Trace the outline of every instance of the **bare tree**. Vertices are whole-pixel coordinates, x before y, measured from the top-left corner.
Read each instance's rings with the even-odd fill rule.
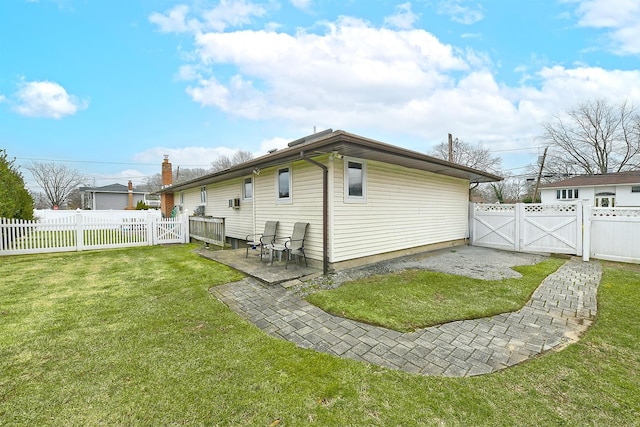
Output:
[[[173,184],[189,181],[211,173],[211,170],[206,169],[202,168],[182,168],[178,167],[174,173],[174,177]]]
[[[453,157],[452,162],[476,169],[495,173],[499,171],[501,163],[501,158],[492,155],[488,148],[479,143],[475,146],[462,140],[456,138],[453,142]],[[432,151],[431,155],[445,160],[449,160],[449,147],[446,141],[435,146]]]
[[[581,103],[567,111],[566,117],[556,117],[554,121],[543,123],[544,137],[550,148],[549,165],[545,167],[545,175],[557,174],[559,178],[566,174],[601,174],[609,172],[618,172],[638,168],[640,164],[640,116],[635,108],[626,100],[616,106],[603,99]]]
[[[475,146],[462,140],[456,138],[453,142],[452,153],[453,157],[452,162],[476,169],[493,173],[500,174],[501,158],[492,155],[488,148],[479,143]],[[434,156],[445,160],[449,160],[449,147],[448,142],[444,142],[435,146],[430,154]],[[475,191],[480,192],[485,199],[493,193],[486,191],[489,185],[474,183],[470,185],[470,200]],[[489,200],[493,199],[490,196]]]
[[[162,173],[156,173],[156,174],[144,177],[143,183],[140,188],[147,192],[153,192],[158,191],[163,188],[162,181]]]
[[[65,165],[56,163],[47,163],[33,162],[25,168],[30,171],[38,185],[43,189],[46,198],[50,203],[49,207],[59,206],[60,207],[64,206],[72,192],[81,184],[84,179],[83,175],[76,170],[70,168]]]
[[[213,171],[202,168],[181,168],[178,166],[173,172],[173,184],[177,184],[198,178],[212,172]],[[154,192],[162,189],[162,176],[160,172],[153,175],[145,177],[143,185],[139,187],[148,192]]]
[[[42,192],[32,192],[31,195],[34,201],[34,209],[46,209],[50,207],[50,203]]]
[[[216,172],[229,168],[233,166],[253,159],[253,155],[251,152],[247,151],[240,150],[235,153],[232,158],[227,157],[229,156],[222,155],[217,159],[211,163],[213,171]]]
[[[67,199],[67,205],[68,209],[81,209],[83,208],[82,203],[82,197],[81,193],[78,188],[76,188],[72,190]]]
[[[480,192],[484,198],[486,200],[490,202],[509,203],[516,203],[522,201],[528,192],[526,183],[518,177],[510,176],[506,176],[502,181],[489,183],[482,186]]]

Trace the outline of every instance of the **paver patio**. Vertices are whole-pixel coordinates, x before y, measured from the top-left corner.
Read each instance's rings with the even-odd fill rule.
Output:
[[[599,263],[570,260],[544,280],[522,310],[481,319],[458,321],[418,330],[411,333],[403,333],[331,315],[305,301],[280,285],[268,286],[252,278],[211,288],[211,293],[237,313],[271,335],[288,340],[303,348],[308,348],[334,355],[418,374],[459,377],[486,374],[520,363],[552,349],[557,349],[576,340],[591,325],[597,309],[596,292],[602,274]]]

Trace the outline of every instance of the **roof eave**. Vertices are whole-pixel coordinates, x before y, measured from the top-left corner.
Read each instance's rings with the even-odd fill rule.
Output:
[[[468,180],[472,183],[481,182],[493,182],[503,180],[500,176],[453,163],[424,154],[359,136],[341,130],[337,130],[325,136],[309,142],[292,146],[231,167],[227,169],[164,188],[152,194],[160,194],[166,192],[173,192],[252,174],[255,170],[279,165],[290,161],[299,160],[302,155],[309,157],[315,157],[336,151],[343,155],[381,161],[385,158],[392,160],[394,164]],[[351,144],[345,147],[345,143]]]

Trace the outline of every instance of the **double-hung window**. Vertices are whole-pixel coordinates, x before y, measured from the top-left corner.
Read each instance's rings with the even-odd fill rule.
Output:
[[[344,165],[344,202],[366,202],[366,165],[365,161],[355,159],[345,158]]]

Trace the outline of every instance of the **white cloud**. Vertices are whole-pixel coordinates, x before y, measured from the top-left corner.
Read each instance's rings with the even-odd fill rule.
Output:
[[[160,167],[165,155],[168,155],[174,171],[179,166],[182,168],[203,168],[207,169],[211,167],[211,162],[216,160],[221,156],[225,156],[231,158],[239,151],[247,151],[247,147],[237,147],[233,148],[221,146],[215,147],[192,146],[179,148],[154,147],[138,153],[134,154],[133,159],[138,162],[143,163],[157,163],[158,167],[156,172],[160,172]],[[286,148],[291,139],[277,137],[265,139],[261,142],[257,151],[253,152],[254,158],[267,154],[269,150]],[[135,177],[139,175],[141,178],[145,178],[143,174],[134,170],[120,172],[118,176]],[[140,178],[136,181],[141,182]]]
[[[149,21],[157,25],[161,32],[176,32],[174,33],[209,31],[223,31],[229,27],[239,27],[251,23],[253,17],[259,17],[264,15],[266,11],[262,6],[248,2],[245,0],[221,0],[215,7],[207,9],[192,11],[199,14],[199,18],[188,17],[189,13],[192,12],[189,6],[183,4],[178,5],[164,13],[154,13],[149,16]]]
[[[83,100],[71,95],[60,85],[54,82],[44,81],[36,81],[28,82],[24,81],[19,84],[19,88],[14,97],[14,104],[13,109],[21,115],[29,117],[40,117],[60,119],[65,116],[72,115],[88,106],[88,100]]]
[[[409,2],[398,5],[396,8],[396,13],[384,19],[385,23],[393,27],[400,29],[411,29],[418,18],[418,16],[412,12],[411,5]]]
[[[165,155],[168,155],[174,169],[178,166],[189,168],[201,167],[202,168],[209,168],[212,162],[222,155],[228,156],[232,156],[237,150],[225,147],[189,147],[178,148],[156,147],[137,153],[133,156],[134,160],[143,163],[158,163],[158,171]]]
[[[484,19],[484,14],[481,5],[477,4],[474,7],[463,5],[468,1],[464,0],[440,0],[437,5],[437,13],[448,15],[452,21],[467,25],[470,25]]]
[[[209,33],[196,36],[196,47],[202,64],[234,64],[242,77],[235,76],[228,84],[215,78],[201,81],[201,91],[191,88],[189,92],[198,103],[218,105],[228,112],[248,111],[237,104],[252,100],[254,107],[266,109],[261,114],[274,107],[298,106],[304,109],[312,109],[319,105],[343,104],[345,100],[361,103],[375,103],[392,104],[414,94],[417,87],[425,90],[449,83],[450,79],[444,72],[468,69],[468,65],[463,57],[450,46],[441,44],[433,35],[421,30],[395,32],[390,30],[373,28],[362,21],[350,18],[342,18],[335,23],[327,23],[327,32],[322,35],[299,32],[294,35],[263,31],[246,31],[230,33]],[[261,89],[251,83],[259,80]],[[205,92],[211,93],[213,98],[204,97]]]
[[[267,139],[261,142],[259,152],[255,155],[262,155],[273,149],[280,149],[287,148],[288,144],[291,140],[279,137]]]
[[[149,16],[149,21],[157,25],[161,32],[172,32],[179,33],[197,29],[198,27],[197,23],[193,20],[187,23],[186,18],[189,8],[187,5],[178,5],[164,14],[156,12]]]
[[[303,10],[308,10],[311,6],[312,0],[290,0],[290,2],[295,8]]]
[[[206,28],[219,31],[223,31],[227,26],[238,27],[250,23],[252,18],[262,16],[266,13],[265,9],[261,6],[255,4],[249,3],[244,0],[221,0],[218,6],[209,10],[205,11],[202,15],[206,24]]]
[[[526,70],[526,78],[512,87],[497,81],[493,71],[496,67],[486,53],[457,48],[443,43],[431,34],[421,29],[399,30],[376,26],[360,19],[341,17],[335,21],[316,23],[313,33],[300,29],[293,34],[271,30],[253,30],[194,33],[194,52],[183,74],[192,77],[186,91],[193,101],[236,117],[258,120],[279,120],[290,128],[307,129],[311,127],[340,129],[373,136],[382,134],[423,141],[422,152],[431,144],[445,140],[448,131],[467,141],[483,141],[494,150],[530,146],[541,131],[540,124],[579,102],[606,94],[617,102],[623,98],[640,99],[640,71],[619,71],[586,66],[554,67],[546,61],[540,61]],[[260,151],[265,151],[286,140],[264,141]],[[407,146],[401,139],[389,142]],[[231,74],[219,73],[221,69],[232,70]]]
[[[625,55],[635,55],[640,54],[640,3],[636,0],[617,0],[614,5],[610,0],[578,0],[577,13],[579,17],[579,26],[598,28],[608,30],[608,35],[614,46],[613,48],[617,53]]]
[[[197,66],[190,64],[182,65],[179,69],[176,77],[178,80],[187,81],[195,80],[201,78],[200,72]]]

